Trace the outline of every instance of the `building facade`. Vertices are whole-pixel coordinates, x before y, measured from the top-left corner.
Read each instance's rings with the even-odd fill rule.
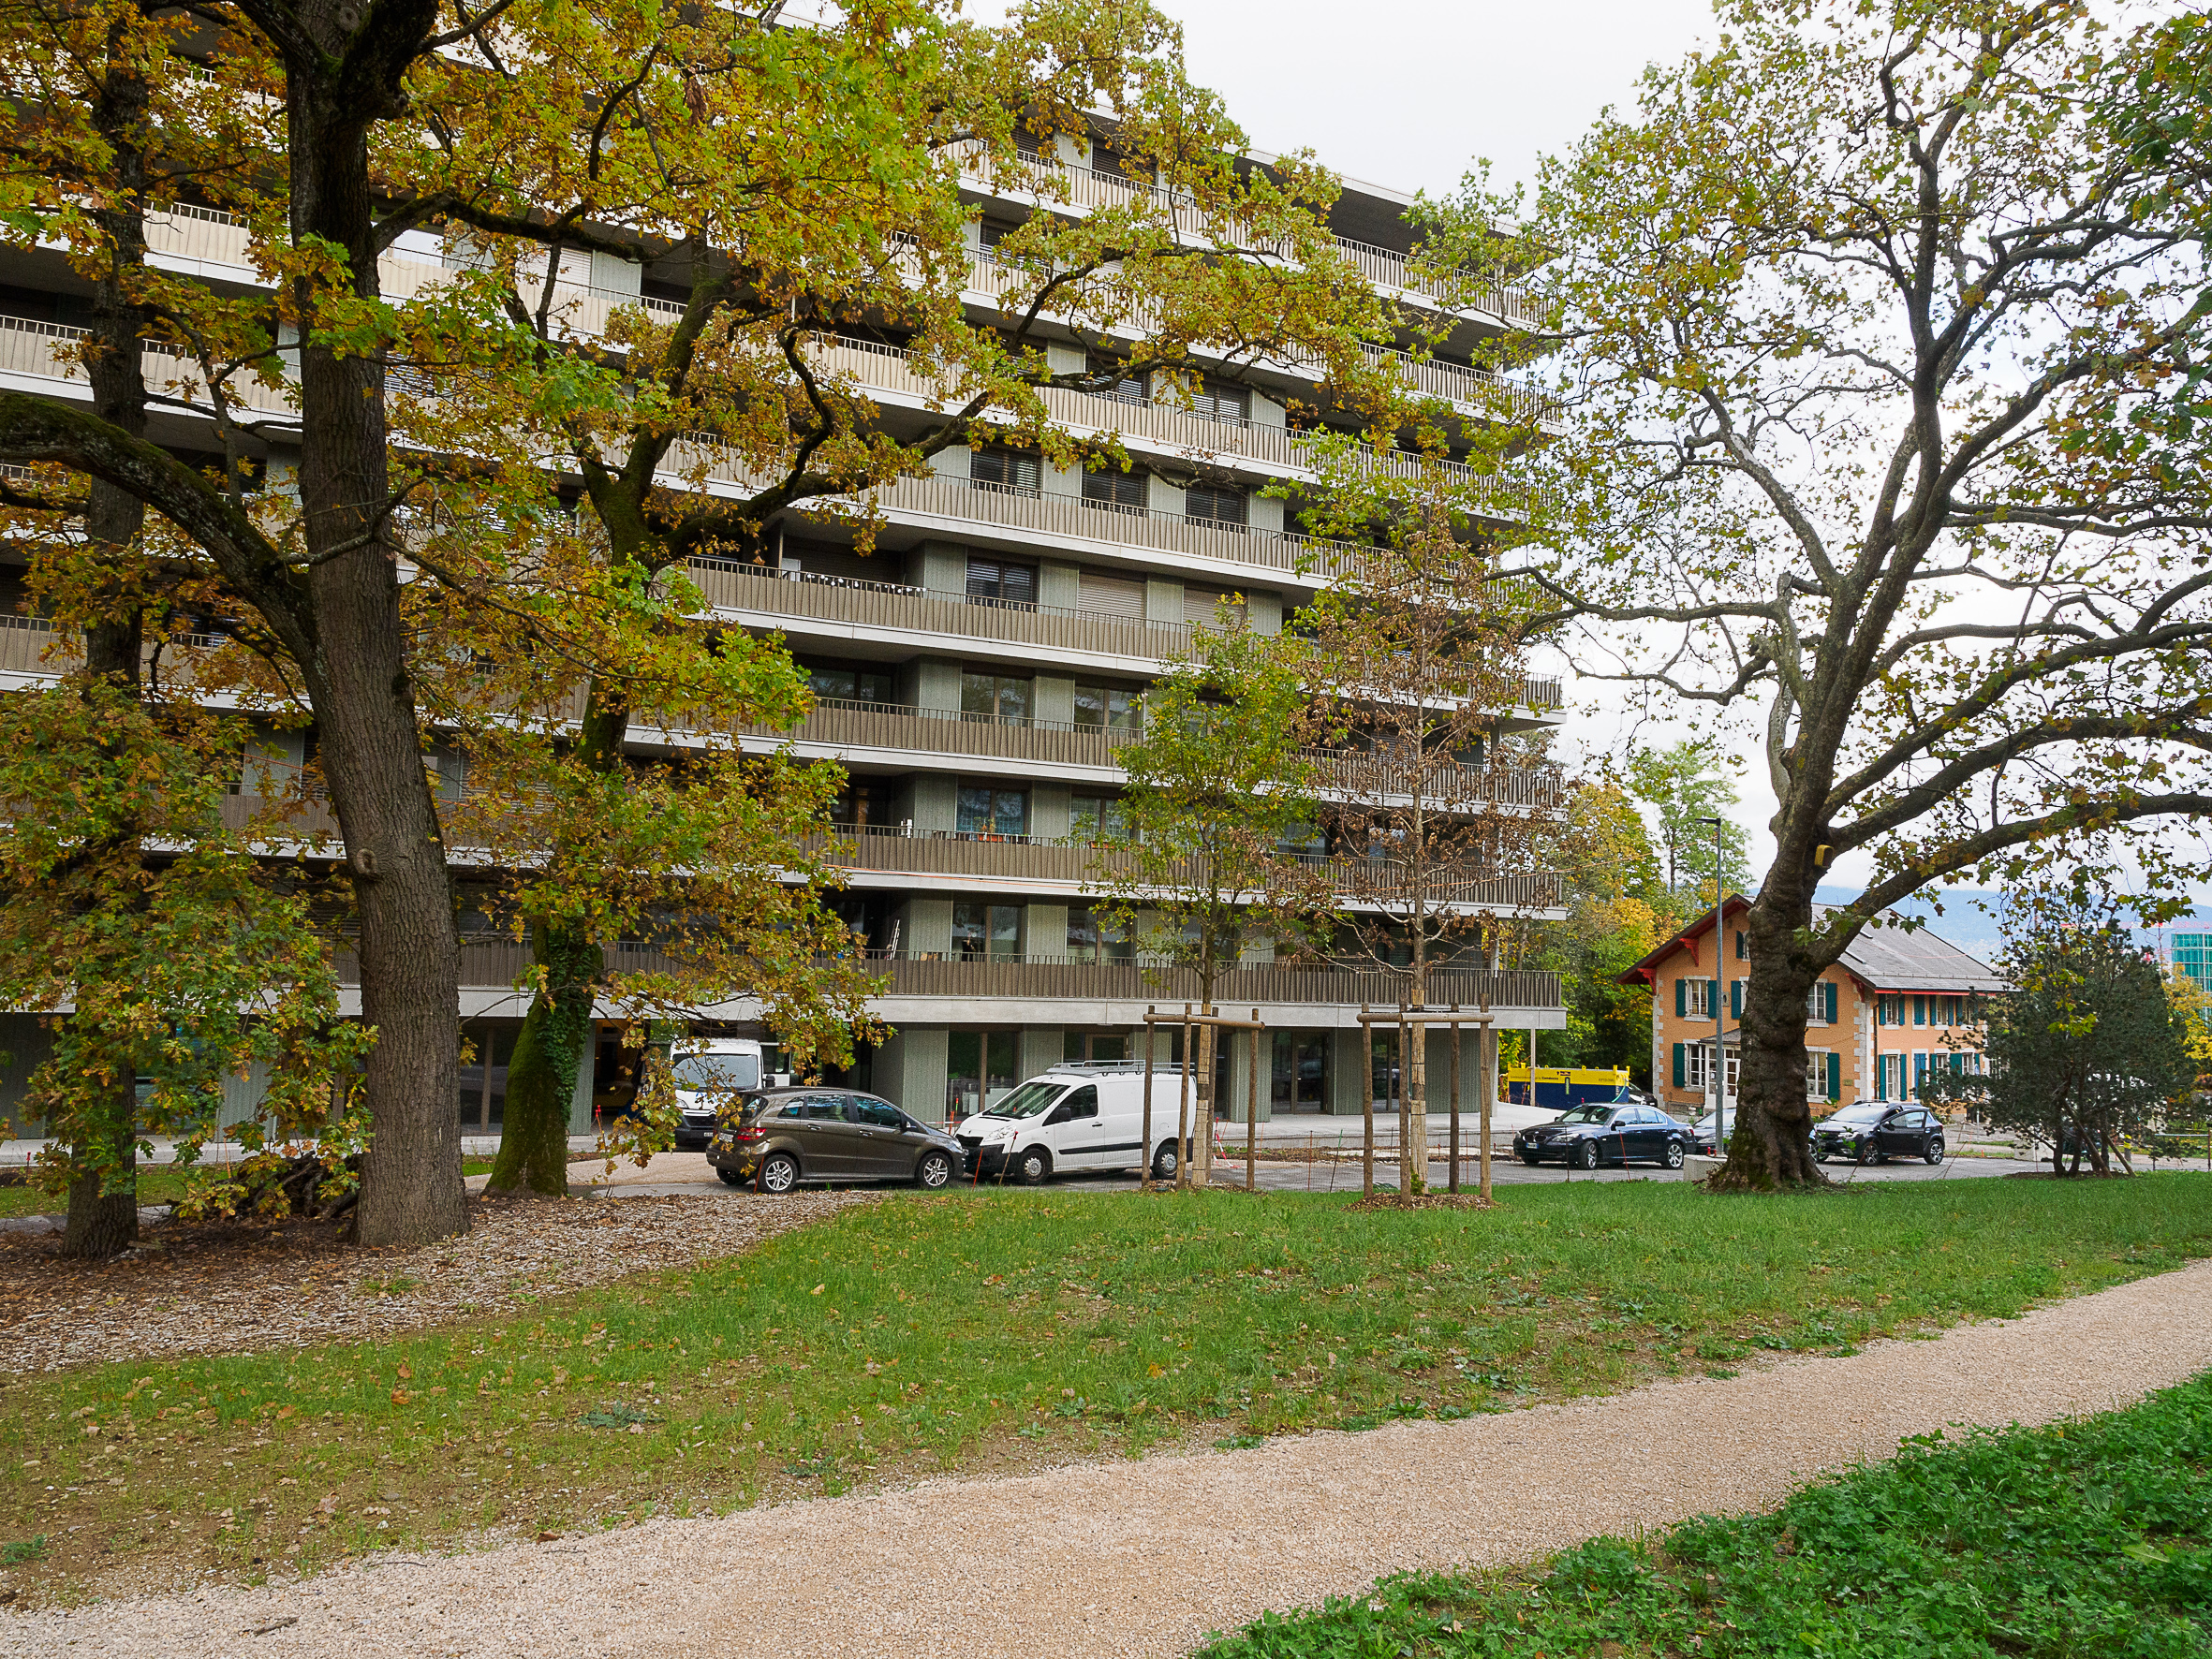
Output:
[[[1314,378],[1296,364],[1271,363],[1208,379],[1196,399],[1133,380],[1111,397],[1054,390],[1054,416],[1079,433],[1117,432],[1137,462],[1127,474],[1053,468],[1033,453],[954,447],[931,474],[878,490],[881,521],[866,557],[819,516],[774,525],[774,564],[698,559],[689,572],[724,624],[781,636],[809,676],[817,704],[799,728],[745,740],[843,766],[850,779],[839,806],[841,912],[889,984],[876,1009],[894,1032],[845,1077],[932,1121],[970,1111],[1051,1063],[1130,1055],[1147,1006],[1167,997],[1088,901],[1093,837],[1113,825],[1124,779],[1115,754],[1140,731],[1146,684],[1231,600],[1252,628],[1274,633],[1325,584],[1341,550],[1298,531],[1296,485],[1313,475],[1289,409],[1316,403]],[[1395,975],[1279,965],[1261,948],[1222,988],[1221,1001],[1269,1024],[1261,1111],[1360,1110],[1360,1009],[1404,994]],[[81,334],[85,287],[57,253],[0,250],[0,385],[61,399],[86,397],[82,367],[55,354]],[[524,948],[472,925],[463,871],[461,1019],[476,1050],[456,1102],[464,1132],[496,1132],[523,999]],[[1428,304],[1408,269],[1409,197],[1353,184],[1333,210],[1340,243],[1373,282],[1408,305]],[[258,285],[244,225],[213,209],[178,207],[150,219],[155,262],[227,284]],[[1435,974],[1431,1000],[1489,1006],[1513,1029],[1564,1027],[1556,976],[1489,969],[1478,957]],[[867,389],[890,422],[928,408],[934,396],[895,340],[826,337],[822,360]],[[1002,190],[981,169],[965,181],[973,215],[966,307],[979,325],[996,319],[1002,284],[992,243],[1040,202]],[[24,605],[18,565],[0,569],[0,687],[52,674],[52,636]],[[594,253],[561,261],[559,286],[585,307],[659,306],[650,266]],[[1072,187],[1052,211],[1070,213],[1151,188],[1060,135],[1054,162]],[[1408,377],[1479,418],[1502,384],[1445,352],[1404,366]],[[1563,916],[1556,879],[1519,874],[1467,897],[1472,906],[1523,919]],[[610,1025],[575,1098],[571,1125],[581,1131],[622,1091],[627,1054]],[[0,1014],[0,1114],[43,1048],[34,1018]],[[386,291],[404,295],[446,256],[434,233],[411,230],[393,246]],[[1557,719],[1559,685],[1530,682],[1517,706],[1497,711],[1497,731],[1536,728]],[[1533,772],[1497,775],[1500,802],[1542,814],[1558,807],[1556,779]],[[1515,325],[1514,296],[1501,291],[1490,307],[1455,313],[1453,340],[1470,343]],[[155,418],[155,439],[181,453],[215,451],[208,424],[174,409]],[[1100,340],[1076,318],[1046,326],[1053,366],[1081,366]],[[757,1007],[709,1009],[715,1030],[759,1035]],[[267,761],[303,763],[301,734],[269,733]],[[456,756],[432,753],[444,790],[466,786]],[[248,383],[263,415],[282,424],[282,395]],[[1228,1101],[1246,1098],[1244,1050],[1236,1045]]]
[[[1817,1116],[1833,1105],[1863,1099],[1917,1099],[1920,1084],[1931,1071],[1978,1072],[1983,1066],[1983,1035],[1977,1004],[2007,988],[1992,969],[1933,933],[1891,920],[1865,930],[1808,991],[1806,1094]],[[1733,894],[1724,906],[1720,959],[1715,959],[1715,918],[1709,911],[1621,975],[1621,983],[1649,985],[1653,998],[1653,1073],[1656,1095],[1677,1115],[1710,1109],[1717,1035],[1726,1095],[1736,1095],[1740,1021],[1749,970],[1747,934],[1737,924],[1749,902]]]

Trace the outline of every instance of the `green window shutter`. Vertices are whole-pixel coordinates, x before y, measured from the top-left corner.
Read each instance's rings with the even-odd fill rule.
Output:
[[[1885,1055],[1876,1055],[1875,1063],[1874,1099],[1886,1100],[1888,1095],[1889,1057]]]
[[[1833,1026],[1838,1022],[1839,1005],[1838,987],[1833,982],[1827,982],[1824,989],[1826,1021]]]
[[[1924,995],[1916,994],[1913,999],[1913,1023],[1915,1027],[1924,1027],[1927,1022],[1927,998]]]
[[[1688,1013],[1687,995],[1687,979],[1677,978],[1676,982],[1675,1013],[1678,1018],[1686,1018]],[[1679,1071],[1679,1059],[1676,1066]]]
[[[1686,1088],[1686,1045],[1678,1042],[1673,1045],[1673,1086],[1678,1089]]]
[[[1736,961],[1747,961],[1747,947],[1746,932],[1739,930],[1734,932],[1734,948]]]
[[[1833,1102],[1840,1098],[1840,1054],[1832,1050],[1827,1056],[1827,1098]]]
[[[1736,979],[1730,982],[1730,1000],[1731,1017],[1740,1020],[1742,1015],[1744,980]]]

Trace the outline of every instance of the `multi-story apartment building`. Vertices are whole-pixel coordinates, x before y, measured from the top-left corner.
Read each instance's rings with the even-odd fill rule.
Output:
[[[1982,1030],[1975,1014],[1977,999],[2007,989],[1994,970],[1926,930],[1878,924],[1864,931],[1812,987],[1807,997],[1807,1094],[1819,1115],[1832,1101],[1915,1098],[1922,1080],[1933,1070],[1978,1071],[1982,1064]],[[1715,918],[1709,911],[1620,976],[1621,984],[1648,984],[1653,997],[1653,1074],[1655,1093],[1670,1109],[1693,1114],[1710,1105],[1718,1008],[1726,1094],[1735,1095],[1738,1033],[1748,971],[1747,936],[1739,927],[1725,926],[1726,962],[1715,961]],[[1748,900],[1731,894],[1723,908],[1731,925],[1748,908]]]
[[[1138,464],[1125,474],[1053,469],[1033,452],[955,448],[938,456],[934,475],[879,490],[880,524],[865,558],[819,517],[776,525],[773,565],[697,560],[690,572],[722,622],[782,636],[810,676],[818,702],[798,730],[747,739],[845,767],[843,910],[888,982],[877,1010],[896,1034],[860,1060],[851,1078],[930,1120],[960,1114],[1061,1059],[1129,1055],[1148,1004],[1171,999],[1087,902],[1094,833],[1113,824],[1123,778],[1115,754],[1140,729],[1145,686],[1229,595],[1254,628],[1272,633],[1360,550],[1322,543],[1297,529],[1295,486],[1310,476],[1305,445],[1286,413],[1314,384],[1295,364],[1275,364],[1206,383],[1190,407],[1134,380],[1109,396],[1050,392],[1054,416],[1077,432],[1118,432]],[[1262,1110],[1359,1110],[1360,1006],[1399,1001],[1404,982],[1390,974],[1277,966],[1261,951],[1228,979],[1220,1000],[1267,1021],[1273,1042]],[[53,355],[75,332],[82,288],[57,256],[0,253],[0,384],[65,399],[85,395],[81,368]],[[465,910],[463,1018],[478,1050],[457,1103],[465,1132],[495,1129],[523,1000],[512,988],[525,953],[505,939],[469,942]],[[1362,271],[1406,304],[1433,306],[1408,270],[1409,198],[1353,184],[1334,208],[1333,227]],[[1513,325],[1516,296],[1500,289],[1484,307],[1461,312],[1442,354],[1398,360],[1408,379],[1477,418],[1517,389],[1452,358],[1452,349]],[[154,258],[215,282],[254,285],[244,227],[211,210],[180,207],[152,217]],[[1550,974],[1488,970],[1478,955],[1434,974],[1430,1000],[1488,1006],[1514,1029],[1562,1027],[1560,990]],[[893,423],[932,398],[897,344],[836,336],[822,343],[825,360],[866,387]],[[980,170],[966,180],[975,213],[966,304],[977,320],[994,317],[1001,282],[992,244],[1039,200],[1003,191]],[[646,266],[597,254],[563,261],[564,288],[585,319],[623,303],[664,308]],[[11,571],[0,575],[0,677],[16,685],[52,671],[42,624],[23,611]],[[1055,164],[1069,188],[1060,213],[1154,188],[1059,137]],[[1556,918],[1562,896],[1551,876],[1504,874],[1462,892],[1468,905],[1518,918]],[[1547,774],[1495,772],[1483,787],[1505,811],[1550,812],[1557,785]],[[388,258],[387,292],[405,293],[444,257],[436,236],[409,231]],[[574,1103],[579,1130],[617,1082],[624,1052],[609,1028]],[[1532,681],[1516,707],[1496,711],[1500,733],[1556,720],[1558,684]],[[1047,329],[1054,366],[1082,365],[1097,341],[1074,322]],[[26,1016],[0,1016],[14,1079],[41,1048]],[[183,449],[214,448],[185,414],[160,415],[155,436]],[[712,1009],[723,1030],[758,1031],[756,1008]],[[1227,1099],[1246,1098],[1240,1046]],[[282,396],[259,388],[265,414],[282,418]],[[298,736],[272,740],[297,760]]]

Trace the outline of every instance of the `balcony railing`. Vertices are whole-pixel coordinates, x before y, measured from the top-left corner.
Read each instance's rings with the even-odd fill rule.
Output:
[[[1164,404],[1105,397],[1060,388],[1047,388],[1041,396],[1054,420],[1078,431],[1118,433],[1124,439],[1158,446],[1190,461],[1243,459],[1266,466],[1308,473],[1313,467],[1310,434],[1281,426],[1202,416]],[[838,336],[823,340],[815,357],[825,372],[845,377],[868,390],[910,397],[939,407],[959,402],[957,389],[913,372],[908,351],[893,345]],[[1367,466],[1401,477],[1415,477],[1432,463],[1456,484],[1481,495],[1487,508],[1505,516],[1526,512],[1526,486],[1519,480],[1479,472],[1464,462],[1448,460],[1428,462],[1403,451],[1379,451],[1361,444],[1353,450]]]
[[[973,144],[962,155],[964,182],[981,193],[1028,197],[1082,211],[1125,206],[1133,199],[1146,198],[1172,212],[1178,229],[1188,236],[1204,234],[1196,197],[1152,182],[1048,157],[1025,157],[1025,167],[1043,173],[1043,179],[996,181],[991,161]],[[1337,235],[1334,242],[1372,284],[1431,299],[1453,298],[1467,309],[1482,311],[1508,321],[1532,326],[1538,319],[1534,307],[1520,290],[1460,271],[1465,282],[1451,286],[1432,276],[1413,274],[1408,255]],[[1220,226],[1231,242],[1248,243],[1241,225]]]
[[[689,576],[717,609],[1005,642],[1057,652],[1084,652],[1157,663],[1188,647],[1194,629],[1188,624],[1103,615],[1045,605],[1023,606],[977,601],[911,586],[785,572],[735,561],[703,558],[690,562]]]
[[[0,371],[76,385],[88,385],[85,367],[67,348],[89,334],[87,329],[9,316],[0,316]],[[150,390],[163,397],[180,399],[196,406],[212,408],[212,401],[197,368],[176,345],[147,341],[141,364],[142,378]],[[267,386],[248,371],[230,375],[227,388],[231,401],[257,414],[288,414],[292,411],[285,388]]]
[[[751,733],[841,749],[866,748],[1109,769],[1116,766],[1116,751],[1142,735],[1136,730],[1105,728],[1045,719],[979,715],[891,704],[818,697],[810,715],[789,731],[756,727]],[[1423,784],[1429,799],[1470,808],[1485,805],[1547,809],[1559,803],[1561,784],[1554,772],[1432,764]],[[1303,752],[1320,772],[1320,787],[1330,794],[1379,799],[1402,797],[1410,779],[1405,763],[1388,753],[1314,749]]]
[[[870,967],[889,976],[889,997],[1002,997],[1027,1002],[1045,1000],[1137,1002],[1194,1000],[1200,992],[1196,976],[1186,969],[1133,963],[1104,963],[1045,956],[989,959],[889,957],[871,952]],[[1254,966],[1234,969],[1217,977],[1213,993],[1217,1006],[1262,1004],[1339,1008],[1363,1005],[1393,1006],[1409,994],[1410,976],[1381,971]],[[1473,1007],[1551,1010],[1562,1006],[1559,975],[1537,970],[1434,970],[1427,976],[1427,1001]]]
[[[852,871],[1082,886],[1129,868],[1129,855],[1118,849],[1069,839],[1055,840],[970,832],[910,832],[899,827],[845,826],[836,830],[834,841],[817,844],[836,866]],[[1428,896],[1433,903],[1512,910],[1556,908],[1561,901],[1562,878],[1552,873],[1504,874],[1485,871],[1450,870],[1431,873]],[[1366,903],[1402,902],[1409,889],[1403,866],[1393,860],[1297,854],[1291,860],[1326,874],[1334,890],[1345,898]],[[1196,868],[1176,867],[1160,873],[1160,887],[1171,889],[1196,878]]]

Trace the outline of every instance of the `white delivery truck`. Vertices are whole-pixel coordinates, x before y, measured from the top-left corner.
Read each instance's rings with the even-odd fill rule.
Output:
[[[981,1112],[962,1120],[956,1130],[971,1171],[982,1176],[1010,1175],[1028,1184],[1041,1183],[1055,1173],[1143,1168],[1147,1152],[1143,1129],[1145,1070],[1142,1062],[1066,1063],[1021,1084]],[[1156,1063],[1153,1069],[1150,1159],[1156,1179],[1172,1180],[1177,1167],[1176,1130],[1182,1067]]]

